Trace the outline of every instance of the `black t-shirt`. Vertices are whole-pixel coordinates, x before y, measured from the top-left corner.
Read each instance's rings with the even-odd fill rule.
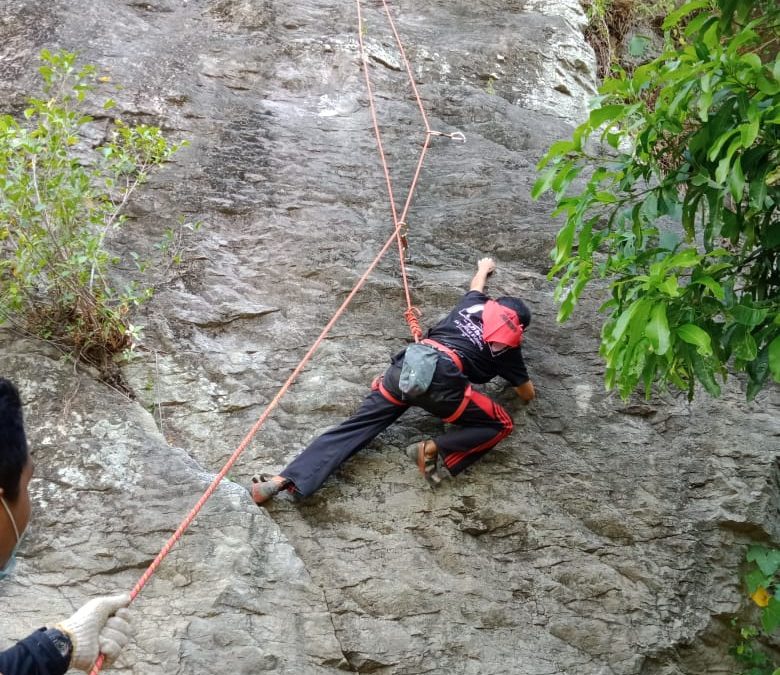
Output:
[[[524,363],[520,347],[506,349],[494,355],[483,338],[482,312],[485,304],[490,298],[480,291],[468,291],[449,315],[429,330],[427,337],[443,344],[452,349],[462,358],[465,376],[473,383],[486,383],[497,375],[501,376],[514,386],[521,385],[530,380]]]

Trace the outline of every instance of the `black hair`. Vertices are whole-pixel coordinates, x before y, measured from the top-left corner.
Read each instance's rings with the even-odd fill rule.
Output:
[[[22,472],[28,461],[28,448],[23,423],[22,406],[18,391],[12,382],[0,376],[0,486],[3,490],[4,496],[9,502],[14,502],[18,499]]]
[[[500,304],[514,310],[517,314],[524,329],[528,328],[531,322],[531,312],[527,305],[521,299],[508,296],[504,296],[495,300]]]

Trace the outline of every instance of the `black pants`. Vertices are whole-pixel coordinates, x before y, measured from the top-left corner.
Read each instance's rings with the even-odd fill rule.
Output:
[[[331,473],[393,423],[412,405],[422,408],[445,421],[457,424],[457,428],[433,439],[437,446],[443,462],[452,475],[456,475],[478,460],[513,430],[513,420],[504,408],[487,396],[474,390],[452,361],[444,356],[439,359],[432,383],[427,392],[412,402],[403,400],[398,384],[402,362],[402,352],[383,375],[375,380],[371,392],[354,415],[315,439],[281,472],[282,476],[293,482],[295,491],[304,496],[310,495],[320,487]]]

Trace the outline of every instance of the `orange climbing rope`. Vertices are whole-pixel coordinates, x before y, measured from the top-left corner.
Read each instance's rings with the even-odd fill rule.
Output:
[[[406,217],[419,176],[423,161],[428,148],[430,139],[428,122],[415,85],[408,62],[386,2],[382,0],[384,8],[397,43],[422,114],[426,132],[424,141],[410,186],[402,214],[398,216],[392,182],[379,127],[369,69],[368,55],[363,38],[364,26],[360,0],[356,0],[358,24],[358,37],[363,71],[368,95],[369,107],[378,151],[384,174],[389,198],[393,224],[397,232],[396,236],[398,247],[401,273],[407,307],[404,315],[416,342],[422,340],[422,331],[418,322],[411,322],[410,318],[416,318],[409,288],[405,262],[406,250],[408,246],[406,236],[407,232]]]
[[[358,31],[362,64],[369,96],[369,103],[377,144],[389,195],[394,228],[386,242],[301,360],[188,514],[165,544],[130,592],[132,603],[159,567],[164,559],[190,526],[208,500],[297,378],[343,313],[394,242],[398,245],[401,269],[407,306],[404,316],[416,341],[421,340],[422,332],[419,322],[420,310],[412,305],[404,259],[406,247],[406,219],[420,174],[424,158],[433,135],[449,136],[455,140],[465,140],[461,133],[447,134],[431,130],[414,79],[410,66],[386,0],[382,2],[400,52],[425,125],[425,139],[409,190],[400,218],[396,211],[391,177],[386,160],[377,118],[372,88],[368,71],[368,60],[363,40],[363,24],[360,0],[356,0],[358,19]],[[89,675],[98,675],[103,665],[105,656],[100,653]]]
[[[397,213],[394,192],[380,132],[369,71],[368,54],[363,40],[364,26],[360,0],[356,0],[358,23],[358,37],[365,81],[367,89],[371,116],[379,154],[385,177],[398,246],[401,272],[407,308],[403,314],[417,343],[422,339],[422,330],[419,323],[420,310],[412,304],[405,264],[405,255],[408,247],[406,219],[419,178],[423,164],[432,136],[445,136],[465,143],[465,137],[459,131],[451,134],[432,130],[429,123],[415,80],[410,63],[386,0],[381,1],[402,60],[424,125],[425,137],[400,217]]]

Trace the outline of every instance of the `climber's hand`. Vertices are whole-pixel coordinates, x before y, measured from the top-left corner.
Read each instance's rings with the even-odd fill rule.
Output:
[[[496,268],[496,264],[492,257],[484,257],[479,260],[477,264],[478,271],[482,272],[486,275],[490,275],[494,272]]]

